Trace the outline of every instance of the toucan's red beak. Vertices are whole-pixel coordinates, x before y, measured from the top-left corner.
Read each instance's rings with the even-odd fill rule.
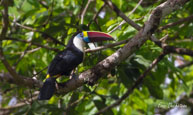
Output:
[[[83,31],[84,41],[87,42],[97,42],[110,40],[114,40],[113,37],[108,34],[102,32],[88,31]]]

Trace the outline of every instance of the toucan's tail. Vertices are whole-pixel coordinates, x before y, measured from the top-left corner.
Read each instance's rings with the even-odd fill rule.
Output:
[[[38,100],[48,100],[52,97],[54,93],[56,88],[55,84],[56,80],[56,78],[48,77],[50,78],[47,78],[43,85],[43,86],[40,90],[39,97],[38,95]]]

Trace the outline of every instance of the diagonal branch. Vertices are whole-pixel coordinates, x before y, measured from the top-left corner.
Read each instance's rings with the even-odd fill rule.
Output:
[[[140,0],[133,10],[129,13],[127,17],[128,17],[135,12],[135,11],[139,6],[141,4],[143,0]],[[126,23],[124,19],[119,25],[114,28],[109,32],[108,31],[109,34],[113,32],[123,25],[124,24]]]
[[[115,4],[108,0],[103,0],[108,6],[116,12],[116,14],[122,18],[133,27],[138,30],[142,29],[141,28],[141,27],[130,19],[120,10],[118,8]]]
[[[193,50],[188,49],[184,48],[180,48],[173,46],[171,46],[167,44],[162,42],[156,38],[155,37],[153,34],[151,37],[151,39],[153,42],[164,50],[164,52],[173,53],[177,54],[186,55],[193,56]],[[168,35],[167,35],[162,38],[160,39],[167,39]]]
[[[88,23],[88,28],[92,22],[92,21],[96,21],[97,18],[100,13],[106,5],[105,2],[103,5],[99,10],[94,16],[92,20]]]
[[[81,24],[83,24],[85,14],[88,8],[88,7],[92,0],[88,0],[88,1],[84,9],[83,10],[82,14],[81,15]]]
[[[191,15],[185,18],[179,19],[178,21],[171,23],[168,24],[159,28],[159,31],[161,31],[170,27],[175,26],[181,24],[185,22],[192,21],[193,19],[193,15]]]
[[[42,45],[32,41],[29,41],[16,38],[7,37],[4,39],[2,40],[12,40],[21,42],[26,43],[31,43],[29,44],[33,45],[43,48],[57,52],[60,51],[59,49],[50,47],[48,46]]]
[[[20,27],[24,29],[29,30],[34,32],[38,32],[42,34],[42,36],[50,38],[52,41],[61,45],[66,46],[61,42],[57,40],[57,39],[50,35],[37,29],[32,28],[28,26],[22,25],[16,22],[15,24]]]
[[[188,62],[179,66],[177,67],[181,69],[182,69],[189,66],[193,65],[193,61],[189,61],[191,62]]]
[[[168,0],[160,5],[154,9],[150,16],[150,17],[143,27],[137,34],[137,35],[130,40],[129,41],[126,45],[118,50],[113,54],[102,61],[100,62],[92,68],[82,73],[77,77],[75,77],[62,84],[62,85],[58,91],[60,93],[66,94],[67,93],[81,86],[86,82],[93,84],[100,78],[105,75],[113,68],[123,61],[128,57],[135,51],[140,48],[158,27],[160,22],[162,18],[179,8],[179,6],[181,6],[185,4],[188,0]],[[105,2],[109,4],[109,2],[105,0]],[[120,13],[119,10],[118,13]]]

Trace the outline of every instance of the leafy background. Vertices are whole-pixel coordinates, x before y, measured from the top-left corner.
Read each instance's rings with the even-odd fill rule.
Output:
[[[63,50],[71,36],[78,30],[83,30],[88,29],[87,24],[90,23],[89,30],[96,31],[102,31],[107,33],[120,24],[122,19],[113,11],[107,6],[104,7],[95,21],[92,20],[95,14],[100,10],[104,3],[102,0],[91,1],[85,14],[83,24],[80,23],[82,12],[88,1],[86,0],[10,0],[9,15],[10,27],[7,36],[14,39],[3,40],[2,44],[5,57],[20,75],[31,77],[44,81],[46,74],[46,68],[59,49]],[[109,74],[98,81],[93,87],[85,85],[78,89],[65,95],[55,95],[48,101],[39,101],[35,100],[28,102],[23,106],[13,108],[15,105],[33,97],[39,89],[31,89],[6,82],[1,81],[0,86],[0,108],[7,108],[6,111],[15,115],[28,114],[73,114],[79,114],[84,115],[93,114],[104,107],[110,105],[123,95],[126,90],[131,87],[143,72],[162,51],[162,49],[149,40],[145,44],[130,57],[115,68]],[[160,62],[144,80],[142,84],[135,89],[131,95],[118,106],[104,113],[106,115],[138,114],[144,114],[152,115],[156,113],[165,114],[172,114],[172,110],[176,112],[183,111],[183,114],[192,112],[193,103],[189,103],[183,100],[192,99],[193,71],[193,66],[188,66],[180,69],[179,66],[193,61],[192,57],[185,55],[169,54]],[[178,47],[187,48],[193,50],[193,33],[193,25],[192,21],[187,21],[182,24],[165,29],[160,32],[156,32],[155,35],[160,38],[168,34],[169,38],[166,42],[171,45]],[[129,17],[137,23],[142,26],[149,16],[151,11],[165,0],[143,0],[140,6]],[[115,47],[104,50],[86,54],[83,63],[79,65],[77,74],[90,68],[106,57],[110,55],[124,45],[120,45]],[[182,18],[190,16],[193,12],[192,1],[190,1],[182,8],[170,14],[161,21],[160,27],[177,21]],[[138,32],[132,27],[126,23],[110,34],[118,41],[125,40],[134,36]],[[112,0],[118,7],[123,12],[127,15],[138,3],[138,1],[128,0]],[[171,103],[174,104],[186,104],[187,108],[170,107],[166,106]],[[6,73],[7,71],[2,63],[0,63],[0,73]],[[60,78],[59,82],[65,81],[68,78]],[[43,45],[53,49],[44,48],[37,44]],[[95,45],[103,45],[108,43],[104,43]],[[2,21],[2,14],[0,14],[0,18]],[[4,6],[0,6],[1,11]],[[2,26],[2,22],[0,22],[0,27]],[[27,43],[21,41],[29,41]],[[60,43],[56,42],[57,39]],[[36,75],[39,71],[40,73]]]

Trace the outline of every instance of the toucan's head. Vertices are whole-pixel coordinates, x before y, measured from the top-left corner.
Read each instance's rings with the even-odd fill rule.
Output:
[[[84,50],[84,47],[85,43],[96,42],[111,40],[114,40],[113,37],[108,34],[102,32],[90,31],[84,31],[79,33],[74,37],[73,42],[73,44],[79,49],[82,51]]]

